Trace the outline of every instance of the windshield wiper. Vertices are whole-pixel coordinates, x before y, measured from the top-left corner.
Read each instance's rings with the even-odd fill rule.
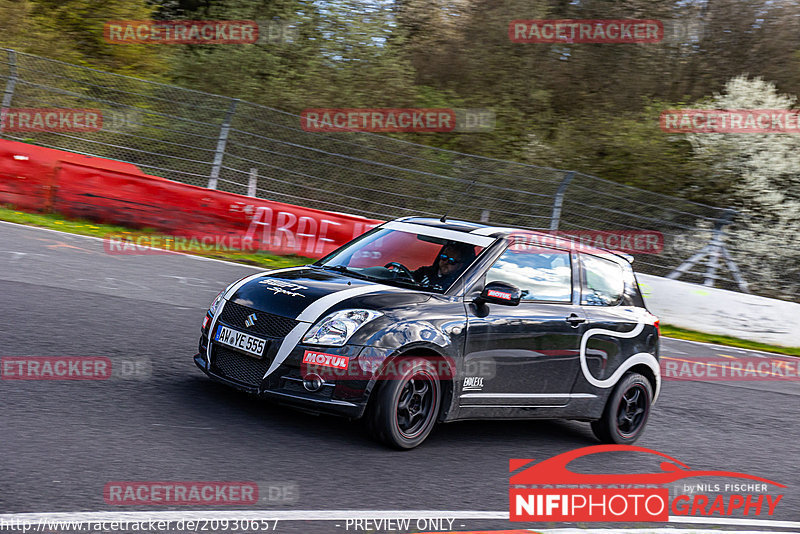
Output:
[[[369,279],[370,277],[349,269],[342,265],[337,265],[333,266],[329,265],[322,265],[321,268],[338,272],[362,279]]]

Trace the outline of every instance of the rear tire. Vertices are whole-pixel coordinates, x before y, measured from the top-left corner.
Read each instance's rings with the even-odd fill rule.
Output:
[[[632,444],[640,437],[646,424],[652,403],[653,393],[651,384],[643,375],[636,373],[627,373],[615,388],[607,402],[601,419],[592,422],[591,427],[594,434],[601,442],[616,444]]]
[[[427,360],[421,358],[403,359],[397,366],[399,375],[391,380],[384,380],[380,382],[370,402],[367,418],[368,429],[375,439],[389,446],[399,449],[410,449],[418,446],[425,440],[435,426],[441,403],[441,385],[433,365]]]

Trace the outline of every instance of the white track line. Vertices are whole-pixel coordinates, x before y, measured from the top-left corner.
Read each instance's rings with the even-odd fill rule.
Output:
[[[604,529],[600,528],[594,529],[580,529],[574,528],[552,529],[530,529],[531,533],[552,534],[617,534],[621,533],[630,534],[719,534],[723,533],[728,534],[787,534],[786,531],[730,531],[726,530],[722,531],[717,529],[712,530],[684,529],[677,529],[667,527],[663,528],[658,528],[644,529],[640,528],[630,529],[626,528]],[[492,531],[485,531],[489,534]]]
[[[270,510],[185,510],[183,511],[127,511],[65,512],[41,513],[16,513],[0,514],[0,524],[11,522],[33,523],[49,521],[68,521],[82,523],[121,521],[133,522],[146,520],[167,521],[255,520],[304,521],[344,521],[350,519],[390,519],[449,518],[480,520],[508,520],[510,514],[506,511],[480,511],[402,510],[286,510],[282,511]],[[713,517],[669,516],[669,523],[702,524],[725,526],[753,526],[775,528],[791,528],[800,529],[800,522],[793,521]]]
[[[702,342],[677,338],[672,338],[667,336],[663,336],[663,339],[667,339],[678,342],[696,344],[711,347],[716,347],[739,352],[750,352],[762,354],[769,356],[787,356],[792,357],[791,355],[780,353],[763,351],[755,349],[747,349],[712,343]],[[670,349],[665,347],[664,350],[669,351]]]
[[[669,523],[696,524],[708,524],[724,526],[756,526],[776,528],[791,528],[800,529],[800,521],[769,520],[740,518],[731,518],[725,517],[709,518],[686,516],[669,516]]]
[[[157,249],[169,253],[185,256],[202,261],[213,261],[239,267],[240,266],[265,271],[270,269],[265,266],[256,266],[212,258],[203,257],[187,253],[163,249]],[[22,228],[45,231],[71,236],[96,240],[101,241],[105,241],[105,238],[72,233],[58,230],[27,225],[0,220],[0,224],[5,224],[15,226]],[[141,247],[144,248],[154,248],[152,247]]]

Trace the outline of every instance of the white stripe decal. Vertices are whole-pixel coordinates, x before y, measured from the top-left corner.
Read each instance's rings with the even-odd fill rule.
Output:
[[[264,276],[280,273],[299,270],[304,268],[304,266],[299,266],[297,267],[293,267],[261,272],[245,277],[229,288],[224,295],[225,299],[229,299],[244,285],[254,279]]]
[[[380,226],[383,228],[401,231],[433,237],[437,237],[484,247],[491,245],[495,240],[495,238],[482,236],[471,233],[428,226],[401,222],[392,221]]]
[[[207,362],[207,370],[210,371],[211,369],[211,354],[213,341],[214,329],[218,319],[221,315],[223,309],[227,301],[223,298],[219,305],[218,309],[212,319],[209,329],[206,358]]]
[[[620,332],[597,328],[593,328],[586,331],[582,337],[580,349],[580,363],[582,372],[586,380],[593,386],[606,389],[614,386],[625,372],[632,367],[641,363],[647,365],[653,372],[656,379],[656,387],[654,393],[653,403],[657,399],[660,392],[661,382],[660,367],[658,362],[652,354],[648,353],[638,353],[625,360],[610,377],[603,380],[599,380],[590,373],[586,359],[586,348],[589,338],[595,335],[604,335],[626,339],[637,337],[643,331],[645,324],[640,322],[634,329],[628,332]]]
[[[316,521],[329,521],[353,519],[407,518],[411,519],[426,518],[451,518],[481,520],[509,520],[509,511],[432,510],[241,510],[176,510],[65,512],[38,512],[0,514],[0,521],[4,521],[8,524],[35,524],[57,521],[69,521],[84,524],[97,522],[126,521],[160,521],[247,520]],[[669,516],[669,523],[702,524],[740,526],[752,526],[772,528],[800,528],[800,522],[794,521],[715,517]],[[628,530],[620,527],[609,532],[625,532]],[[634,529],[630,532],[649,532],[645,529]],[[551,532],[559,532],[559,528]]]
[[[275,357],[263,377],[264,379],[277,369],[285,360],[294,348],[295,348],[302,338],[312,325],[308,323],[301,322],[297,324],[283,340]]]
[[[296,318],[300,322],[284,339],[273,361],[264,376],[265,378],[279,367],[294,349],[311,326],[316,321],[331,307],[349,298],[369,293],[390,289],[388,285],[372,284],[341,290],[322,297],[317,300],[304,309]]]
[[[391,289],[391,287],[381,284],[369,283],[369,284],[342,290],[325,296],[315,301],[306,308],[297,316],[296,320],[303,322],[313,322],[320,318],[322,314],[334,305],[349,298],[369,293]]]

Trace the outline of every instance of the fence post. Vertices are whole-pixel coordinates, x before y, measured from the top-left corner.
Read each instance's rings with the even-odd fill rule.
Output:
[[[568,171],[563,178],[555,195],[554,200],[553,208],[551,216],[550,229],[552,231],[558,230],[560,222],[564,196],[567,188],[569,184],[575,175],[575,171]]]
[[[218,180],[221,168],[223,158],[226,146],[232,118],[236,109],[239,99],[233,99],[225,116],[221,127],[212,167],[208,185],[208,189],[217,189]]]
[[[257,197],[257,188],[258,168],[251,168],[248,181],[248,191],[247,196],[252,197]]]
[[[8,49],[8,53],[9,75],[5,89],[1,107],[0,108],[0,117],[4,117],[7,109],[11,107],[13,97],[17,78],[17,72],[16,51]],[[4,120],[0,120],[0,135],[3,131]]]

